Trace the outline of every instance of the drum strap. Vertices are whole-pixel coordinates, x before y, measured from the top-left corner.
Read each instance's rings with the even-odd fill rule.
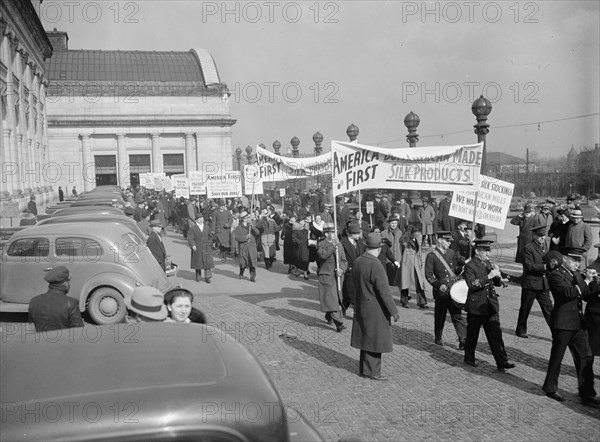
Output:
[[[449,277],[454,277],[456,276],[455,273],[450,267],[445,259],[439,252],[439,250],[435,249],[434,249],[433,253],[435,254],[445,267],[451,276]]]

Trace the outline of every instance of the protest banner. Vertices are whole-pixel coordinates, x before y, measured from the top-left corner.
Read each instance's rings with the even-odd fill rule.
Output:
[[[162,178],[162,182],[163,188],[166,192],[170,192],[174,190],[174,185],[173,187],[172,179],[169,177],[167,176]]]
[[[259,146],[256,147],[257,157],[257,172],[260,182],[266,182],[285,181],[290,179],[303,178],[326,174],[331,172],[331,157],[329,153],[315,157],[299,158],[282,157],[271,152]]]
[[[260,167],[256,165],[244,165],[244,195],[260,195],[264,194],[263,183],[260,178]]]
[[[154,177],[153,173],[149,172],[150,173],[140,173],[139,176],[140,181],[140,185],[148,189],[152,189],[154,188],[154,184],[153,177]]]
[[[241,197],[242,195],[240,171],[229,171],[216,174],[206,175],[206,189],[208,198],[228,198]]]
[[[514,189],[514,184],[483,175],[479,176],[479,186],[477,192],[477,209],[475,215],[475,222],[481,224],[491,227],[500,229],[504,229],[507,216]],[[449,216],[465,219],[470,221],[473,220],[473,212],[475,204],[475,191],[459,191],[454,192],[449,212]]]
[[[173,176],[171,177],[173,184],[176,198],[184,197],[185,198],[189,198],[190,193],[188,188],[190,187],[188,178],[184,176]]]
[[[189,195],[206,195],[206,186],[203,177],[203,171],[189,171]]]
[[[163,190],[163,178],[165,177],[165,173],[153,173],[153,186],[154,190],[159,191]]]
[[[383,189],[457,191],[468,189],[471,190],[478,179],[481,166],[482,143],[467,145],[402,148],[383,148],[347,142],[332,141],[332,175],[334,196],[358,190],[378,188]]]

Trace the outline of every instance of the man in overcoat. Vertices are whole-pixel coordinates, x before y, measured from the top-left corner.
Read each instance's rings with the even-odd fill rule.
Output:
[[[150,251],[161,267],[163,271],[166,271],[166,261],[167,255],[164,243],[160,237],[160,233],[164,227],[160,220],[154,220],[150,222],[151,231],[149,234],[146,244]]]
[[[218,210],[214,212],[212,219],[212,232],[215,238],[219,248],[219,253],[221,258],[221,262],[225,262],[227,254],[231,249],[230,235],[233,218],[230,211],[226,207],[223,200]]]
[[[453,232],[455,227],[456,218],[449,216],[450,206],[451,206],[452,194],[451,192],[448,193],[446,193],[445,198],[440,201],[438,208],[438,216],[441,222],[441,230]]]
[[[381,248],[381,235],[376,233],[370,233],[367,237],[366,243],[367,251],[356,260],[352,277],[356,288],[355,309],[352,331],[351,346],[360,350],[359,371],[359,376],[377,380],[387,380],[387,376],[381,375],[381,354],[393,351],[392,332],[390,319],[393,318],[396,323],[399,318],[399,314],[391,294],[385,271],[378,258]]]
[[[429,204],[429,199],[423,196],[422,201],[422,205],[418,211],[418,218],[421,225],[422,235],[423,233],[422,247],[426,247],[426,243],[432,246],[434,243],[434,232],[433,227],[435,219],[435,211],[433,207]]]
[[[84,326],[79,307],[79,301],[71,297],[66,296],[70,288],[70,274],[68,269],[63,266],[59,266],[53,268],[46,273],[44,278],[49,284],[48,291],[35,297],[30,301],[28,309],[29,318],[28,322],[34,324],[36,332],[43,332],[67,328],[80,327]]]
[[[386,220],[389,214],[386,209],[386,205],[382,202],[382,194],[378,193],[375,195],[374,210],[374,219],[375,225],[379,227],[381,231],[386,230],[387,226]]]
[[[255,267],[258,260],[257,246],[255,238],[260,232],[250,221],[248,213],[244,211],[239,215],[240,222],[234,233],[234,240],[238,243],[239,253],[239,279],[242,279],[246,268],[249,267],[250,271],[250,282],[256,282],[256,269]]]
[[[348,235],[341,238],[340,242],[344,250],[347,262],[347,268],[344,275],[343,285],[342,289],[343,295],[342,313],[344,314],[348,307],[354,303],[355,291],[352,273],[355,260],[364,253],[365,249],[364,243],[362,240],[362,232],[358,224],[351,222],[346,229]]]
[[[325,313],[325,320],[329,323],[334,323],[338,333],[347,328],[343,323],[343,317],[341,313],[341,307],[340,290],[338,290],[338,271],[341,277],[345,271],[347,264],[343,248],[339,245],[339,241],[335,235],[335,228],[333,223],[329,223],[324,226],[323,231],[326,237],[317,243],[318,277],[318,288],[321,311]]]
[[[552,332],[552,346],[548,366],[547,374],[542,388],[548,397],[561,402],[566,399],[558,392],[558,380],[565,352],[568,347],[572,355],[578,380],[578,389],[582,404],[597,407],[600,403],[594,388],[594,378],[592,364],[593,359],[590,351],[586,323],[582,309],[582,296],[589,296],[591,277],[584,278],[578,270],[584,251],[578,248],[567,250],[561,266],[549,273],[550,289],[554,298],[555,304],[552,312],[550,324]],[[558,253],[552,250],[552,254]]]
[[[425,277],[432,286],[432,293],[435,301],[434,316],[434,343],[443,347],[442,335],[448,311],[449,312],[459,341],[459,349],[463,349],[465,344],[466,334],[466,323],[460,308],[454,304],[450,296],[450,287],[459,279],[457,275],[460,271],[461,265],[465,263],[465,259],[455,251],[449,248],[452,237],[449,231],[437,231],[437,244],[434,250],[428,253],[425,263]]]
[[[449,247],[457,252],[466,259],[470,259],[471,251],[471,237],[467,229],[468,225],[467,221],[463,219],[456,219],[455,223],[456,227],[452,232],[452,241]]]
[[[475,240],[475,255],[465,266],[464,275],[468,290],[465,306],[467,313],[467,330],[464,363],[477,368],[478,364],[475,359],[475,352],[481,327],[483,326],[486,337],[497,366],[498,371],[503,372],[516,366],[509,361],[503,341],[499,318],[499,305],[498,296],[494,287],[501,285],[499,268],[490,264],[488,257],[492,241],[486,240]]]
[[[523,250],[526,244],[528,244],[533,238],[533,236],[531,228],[537,225],[537,219],[530,203],[526,203],[523,209],[523,213],[513,218],[510,222],[513,225],[519,226],[519,234],[517,240],[517,250],[515,258],[515,262],[523,264]]]
[[[522,338],[528,338],[527,331],[527,321],[533,305],[534,300],[538,301],[540,307],[545,320],[550,326],[550,319],[553,306],[549,290],[549,283],[546,274],[546,268],[542,258],[548,251],[546,247],[546,240],[547,228],[545,224],[533,227],[532,232],[534,237],[533,241],[525,246],[523,252],[523,275],[521,283],[522,288],[521,297],[521,302],[515,335]]]
[[[212,252],[212,245],[213,237],[209,226],[205,222],[204,215],[198,211],[194,225],[190,227],[187,235],[188,239],[188,243],[191,250],[191,262],[190,267],[195,270],[195,278],[197,282],[201,279],[201,272],[205,269],[205,279],[206,283],[211,283],[212,273],[212,268],[214,268],[214,264]]]

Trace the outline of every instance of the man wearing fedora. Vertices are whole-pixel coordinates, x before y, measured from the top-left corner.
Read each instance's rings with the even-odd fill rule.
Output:
[[[493,286],[501,286],[499,267],[492,265],[489,261],[488,255],[491,249],[490,244],[494,241],[486,240],[475,240],[475,256],[465,265],[464,275],[468,290],[465,306],[467,313],[467,333],[465,343],[465,350],[464,363],[477,368],[478,364],[474,358],[481,327],[483,327],[486,337],[499,372],[504,372],[509,369],[514,368],[515,364],[509,362],[502,336],[499,318],[499,305],[498,296]]]
[[[378,193],[375,195],[374,210],[374,217],[375,225],[379,227],[381,231],[386,230],[387,226],[386,220],[389,214],[387,210],[385,205],[382,200],[382,194]]]
[[[125,321],[129,323],[152,322],[162,322],[168,317],[168,311],[164,301],[164,295],[156,288],[149,286],[139,286],[134,289],[131,298],[125,299],[125,303],[130,313]]]
[[[572,355],[578,380],[578,389],[582,404],[596,407],[600,405],[600,401],[597,397],[594,388],[594,378],[592,364],[593,358],[589,349],[588,335],[586,330],[587,326],[582,309],[582,297],[589,297],[592,278],[589,272],[584,279],[578,269],[584,252],[582,248],[566,249],[566,255],[562,257],[562,263],[556,270],[549,273],[550,288],[555,302],[551,317],[552,345],[546,377],[542,388],[548,397],[560,402],[566,400],[558,391],[558,380],[565,351],[568,347]]]
[[[422,205],[418,211],[418,219],[421,224],[421,229],[423,237],[421,247],[433,246],[434,242],[434,232],[433,227],[435,219],[435,211],[433,207],[429,203],[429,199],[426,197],[422,197]]]
[[[530,243],[533,238],[531,228],[537,225],[537,220],[531,204],[527,203],[524,207],[522,213],[514,217],[510,222],[511,224],[519,227],[519,234],[517,240],[517,250],[515,258],[515,262],[523,264],[523,250],[526,244]]]
[[[411,210],[410,206],[406,200],[405,194],[402,194],[398,202],[397,211],[399,219],[399,225],[401,230],[405,231],[410,221],[411,217]]]
[[[387,220],[388,227],[381,232],[382,241],[387,242],[391,252],[399,261],[402,256],[402,248],[401,239],[403,235],[403,231],[399,226],[399,220],[395,215],[391,215]],[[398,269],[393,263],[386,263],[385,267],[388,278],[388,282],[391,286],[395,284],[396,276]]]
[[[221,262],[225,262],[227,255],[231,250],[230,231],[233,220],[231,213],[226,207],[224,199],[220,204],[219,209],[213,213],[211,230],[213,235],[219,248],[219,254],[221,258]]]
[[[205,222],[205,217],[200,211],[196,216],[195,224],[188,230],[188,243],[191,250],[191,261],[190,265],[191,269],[195,269],[195,280],[200,282],[202,270],[205,270],[205,282],[211,284],[212,270],[214,267],[212,248],[213,237],[210,228]]]
[[[323,231],[326,237],[317,243],[318,279],[318,288],[321,311],[325,313],[325,319],[329,324],[334,323],[338,333],[346,328],[343,322],[343,317],[341,311],[342,300],[340,298],[340,291],[338,287],[339,278],[344,274],[347,264],[343,247],[340,247],[337,237],[335,235],[335,228],[333,223],[324,224]]]
[[[588,224],[583,221],[583,214],[581,209],[576,208],[570,212],[570,221],[566,232],[564,245],[566,250],[574,249],[575,248],[584,250],[583,251],[582,269],[587,266],[587,252],[592,247],[593,239],[591,228]]]
[[[545,224],[531,228],[534,238],[529,244],[525,245],[523,253],[524,260],[523,269],[521,300],[517,325],[515,335],[522,338],[528,338],[527,331],[527,322],[534,300],[537,300],[545,320],[550,326],[550,319],[553,306],[549,290],[549,284],[546,273],[546,268],[542,258],[548,251],[546,244],[546,240],[547,228]]]
[[[63,266],[57,266],[48,271],[43,278],[49,283],[48,291],[44,294],[38,295],[31,300],[28,308],[29,322],[34,324],[36,333],[75,327],[82,327],[84,326],[79,307],[79,301],[71,297],[66,296],[70,288],[70,274],[68,269]]]
[[[443,346],[442,336],[447,314],[449,311],[459,342],[459,349],[463,349],[465,344],[466,334],[466,323],[461,310],[452,300],[450,296],[450,287],[458,280],[457,276],[466,260],[454,250],[449,247],[453,237],[449,231],[437,231],[437,244],[433,251],[429,252],[426,258],[425,265],[425,277],[432,286],[432,293],[435,301],[434,316],[434,344]]]
[[[360,350],[359,371],[360,376],[375,380],[387,380],[387,376],[381,374],[381,354],[393,351],[391,320],[392,316],[396,323],[399,318],[399,314],[391,294],[385,271],[378,258],[381,248],[381,235],[377,233],[370,233],[367,237],[366,244],[367,250],[356,260],[352,277],[356,288],[355,305],[355,312],[352,329],[351,346]]]
[[[364,253],[365,249],[364,243],[362,239],[362,232],[360,226],[354,222],[350,222],[346,228],[347,236],[342,236],[340,242],[343,248],[347,262],[347,267],[344,275],[342,291],[343,295],[342,311],[343,315],[350,305],[354,304],[355,291],[353,277],[353,268],[355,260]]]
[[[163,240],[161,238],[160,234],[164,227],[160,220],[151,220],[150,223],[151,231],[149,234],[147,241],[147,246],[163,270],[166,271],[166,261],[167,255]]]

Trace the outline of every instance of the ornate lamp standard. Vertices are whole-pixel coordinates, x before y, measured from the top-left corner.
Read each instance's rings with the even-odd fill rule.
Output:
[[[238,171],[242,170],[241,163],[242,150],[239,146],[235,151],[236,155],[236,170],[238,170]]]
[[[356,141],[359,133],[359,129],[356,125],[352,124],[347,128],[346,133],[352,143],[355,139]]]
[[[252,147],[248,145],[245,149],[246,153],[247,160],[247,164],[250,165],[253,163]]]
[[[300,141],[295,135],[290,141],[290,143],[292,147],[292,156],[295,158],[299,157],[299,147]]]
[[[315,144],[315,149],[314,147],[315,154],[316,156],[321,155],[322,151],[322,147],[321,145],[323,140],[323,136],[320,132],[316,132],[313,136],[312,138]]]
[[[281,143],[277,140],[275,140],[272,145],[275,153],[277,155],[281,155],[280,152],[281,147]]]
[[[419,139],[416,130],[420,123],[420,119],[419,116],[411,111],[404,119],[404,124],[408,130],[408,134],[405,140],[409,143],[409,147],[416,147],[416,143],[417,143]]]
[[[487,123],[487,116],[491,113],[492,107],[491,102],[482,95],[472,103],[472,112],[475,116],[477,120],[477,123],[474,127],[474,131],[478,138],[478,142],[483,142],[481,173],[487,176],[487,167],[486,136],[489,132],[489,126]]]

